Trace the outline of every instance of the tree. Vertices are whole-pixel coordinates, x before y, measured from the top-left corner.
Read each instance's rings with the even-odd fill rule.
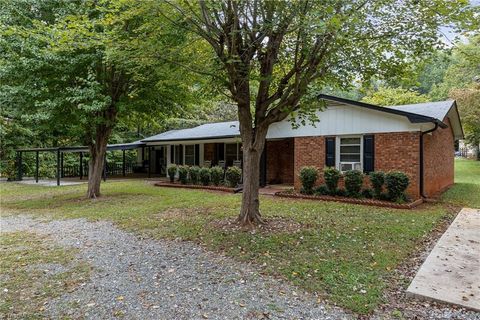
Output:
[[[465,25],[473,19],[475,9],[458,2],[442,1],[406,1],[399,5],[397,1],[296,1],[224,0],[220,1],[200,1],[195,5],[188,1],[180,2],[166,1],[179,12],[181,19],[171,19],[173,23],[184,28],[183,22],[187,23],[186,27],[206,41],[211,47],[216,59],[214,75],[229,93],[231,98],[237,105],[243,149],[244,180],[241,210],[238,220],[244,224],[262,223],[258,198],[260,159],[269,125],[295,114],[305,115],[309,120],[315,120],[314,113],[318,106],[315,92],[309,89],[314,82],[319,87],[327,85],[345,88],[356,79],[364,80],[374,75],[386,78],[400,75],[409,63],[418,61],[440,43],[437,37],[438,27],[443,24],[459,22]]]
[[[134,113],[151,113],[174,114],[180,102],[188,103],[190,78],[183,71],[165,61],[163,57],[171,53],[180,60],[178,46],[188,39],[176,29],[167,29],[160,25],[149,24],[153,16],[157,17],[160,7],[156,1],[137,2],[132,0],[91,2],[87,1],[64,2],[50,1],[36,1],[26,4],[20,0],[9,3],[10,14],[2,15],[2,44],[8,49],[2,52],[2,66],[0,70],[0,95],[9,108],[19,110],[23,118],[29,117],[46,131],[56,132],[57,136],[75,137],[69,141],[77,141],[89,147],[89,175],[87,197],[96,197],[100,195],[100,185],[108,141],[120,118],[127,118]]]
[[[369,92],[366,96],[362,98],[363,103],[364,102],[382,106],[387,106],[400,105],[420,103],[429,101],[429,97],[421,94],[415,91],[401,88],[395,88],[381,87],[374,91]]]

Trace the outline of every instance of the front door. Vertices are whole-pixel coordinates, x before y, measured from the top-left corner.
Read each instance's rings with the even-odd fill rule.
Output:
[[[155,150],[156,154],[155,155],[155,173],[163,175],[166,175],[166,147],[162,145],[159,149]]]

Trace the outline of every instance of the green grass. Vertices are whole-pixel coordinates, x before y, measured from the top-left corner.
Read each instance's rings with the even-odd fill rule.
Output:
[[[302,225],[298,231],[257,232],[253,233],[239,230],[223,230],[214,223],[228,218],[234,219],[239,209],[240,195],[224,194],[188,189],[174,189],[155,187],[142,181],[110,182],[102,184],[103,196],[96,200],[88,200],[84,198],[86,186],[45,187],[14,184],[2,184],[2,210],[13,213],[25,212],[55,219],[84,217],[91,220],[111,220],[121,228],[155,238],[180,238],[201,243],[211,250],[220,250],[239,260],[257,262],[260,272],[283,277],[305,289],[319,293],[328,299],[357,313],[369,313],[382,302],[382,294],[393,276],[392,270],[417,249],[416,244],[450,214],[442,205],[429,205],[417,210],[403,210],[371,207],[337,203],[282,199],[267,197],[261,197],[261,212],[266,219],[280,219],[287,224]]]
[[[9,319],[44,319],[43,304],[63,293],[74,289],[80,281],[85,281],[89,274],[89,268],[87,264],[73,260],[75,255],[75,251],[65,249],[57,246],[48,239],[32,233],[22,232],[2,233],[0,237],[1,258],[0,263],[1,278],[0,307],[0,314]],[[41,266],[38,264],[57,264],[67,268],[55,274],[50,274],[44,271],[46,265]]]
[[[466,206],[476,208],[480,208],[480,161],[461,159],[455,159],[455,186],[443,194],[442,199],[447,202],[462,206]]]

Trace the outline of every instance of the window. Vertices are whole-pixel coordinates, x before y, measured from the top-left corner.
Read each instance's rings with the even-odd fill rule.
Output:
[[[226,143],[225,146],[225,155],[226,165],[228,166],[232,166],[234,160],[241,160],[242,158],[242,154],[241,145],[237,143]]]
[[[340,137],[338,145],[339,145],[339,149],[337,149],[339,162],[338,166],[339,170],[343,172],[351,170],[362,170],[362,141],[361,137]]]
[[[185,145],[185,165],[189,165],[191,166],[195,164],[195,145]]]
[[[175,145],[174,148],[174,157],[175,155],[174,162],[175,164],[180,165],[182,164],[182,146],[180,145]]]

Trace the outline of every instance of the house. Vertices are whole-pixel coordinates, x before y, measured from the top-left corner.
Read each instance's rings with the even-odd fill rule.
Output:
[[[326,102],[326,107],[318,113],[319,122],[294,129],[288,119],[271,125],[267,135],[267,140],[262,160],[260,179],[262,185],[271,184],[293,184],[297,190],[300,186],[298,174],[302,166],[314,166],[318,167],[333,166],[342,171],[357,169],[367,174],[373,171],[404,171],[409,177],[411,182],[407,192],[412,198],[431,197],[440,193],[454,183],[454,141],[464,138],[460,119],[455,101],[433,102],[399,106],[383,107],[327,95],[318,97]],[[169,164],[200,165],[198,166],[223,164],[226,166],[241,165],[242,149],[238,121],[205,124],[194,128],[168,131],[142,140],[144,145],[138,155],[138,161],[142,163],[148,158],[149,170],[164,175]]]

